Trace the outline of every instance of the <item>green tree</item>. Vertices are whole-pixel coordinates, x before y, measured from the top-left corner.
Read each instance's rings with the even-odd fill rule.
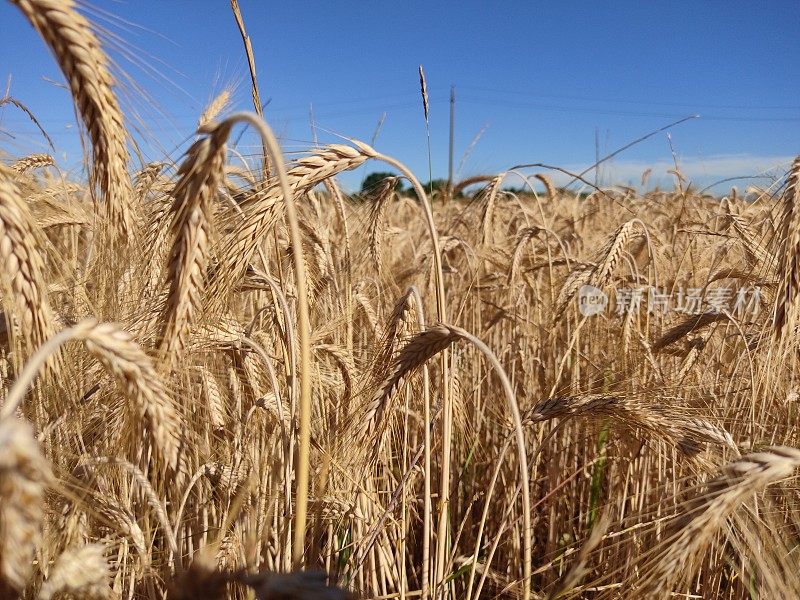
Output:
[[[384,179],[391,177],[396,177],[396,174],[389,172],[373,172],[364,179],[361,186],[361,195],[367,195],[375,191]],[[395,188],[397,192],[401,192],[404,188],[402,179],[398,179]]]
[[[435,197],[443,193],[447,190],[448,182],[446,179],[434,179],[430,181],[421,184],[426,194],[431,195],[431,191]],[[405,192],[413,198],[417,197],[416,193],[412,186]]]

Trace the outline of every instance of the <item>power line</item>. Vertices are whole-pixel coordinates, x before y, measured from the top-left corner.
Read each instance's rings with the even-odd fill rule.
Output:
[[[531,98],[545,98],[602,102],[656,106],[669,106],[700,109],[701,108],[747,110],[795,110],[800,111],[800,105],[751,105],[717,104],[700,103],[696,102],[688,103],[630,99],[624,98],[606,98],[594,96],[584,96],[553,94],[544,94],[534,93],[517,90],[505,90],[480,86],[467,86],[458,86],[463,89],[513,95],[520,95]]]
[[[514,108],[524,108],[556,112],[598,114],[627,117],[676,118],[682,115],[672,113],[666,113],[639,111],[630,111],[614,109],[583,107],[569,107],[531,102],[513,101],[494,98],[484,98],[460,94],[461,102],[475,105]],[[800,117],[759,117],[712,115],[701,115],[701,120],[712,121],[765,122],[800,122]]]
[[[401,110],[418,107],[419,103],[417,99],[413,101],[390,104],[380,104],[344,110],[315,113],[315,119],[324,119],[371,114],[382,111],[391,110]],[[151,122],[164,122],[177,125],[195,126],[198,114],[190,113],[182,116],[160,115],[146,117],[148,129],[155,131],[172,130],[168,125],[152,126]],[[307,121],[308,115],[306,109],[294,108],[295,114],[277,114],[277,110],[266,110],[266,117],[279,122],[289,122],[302,120]],[[44,124],[54,126],[71,124],[66,117],[62,119],[39,119]],[[0,123],[17,125],[29,122],[25,118],[0,118]],[[442,95],[431,97],[431,103],[446,102],[449,96]]]

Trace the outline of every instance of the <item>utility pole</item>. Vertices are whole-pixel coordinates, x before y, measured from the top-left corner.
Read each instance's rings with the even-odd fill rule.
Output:
[[[450,99],[450,123],[449,146],[449,155],[448,178],[447,195],[448,197],[452,195],[453,187],[453,167],[454,145],[455,106],[455,86],[451,84]]]

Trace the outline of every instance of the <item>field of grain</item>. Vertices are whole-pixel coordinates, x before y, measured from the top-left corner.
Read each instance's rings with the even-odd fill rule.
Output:
[[[0,156],[0,250],[3,315],[0,354],[0,598],[295,599],[662,598],[800,598],[800,492],[795,476],[800,463],[798,356],[800,304],[800,160],[774,185],[719,197],[697,191],[676,172],[675,189],[667,192],[595,186],[581,179],[567,190],[555,187],[547,170],[526,169],[481,177],[461,194],[427,193],[405,166],[358,140],[316,148],[288,161],[264,119],[252,113],[230,113],[225,93],[203,112],[192,148],[172,160],[142,165],[130,156],[129,134],[104,54],[88,22],[68,0],[11,0],[33,24],[61,67],[86,132],[88,173],[84,180],[66,178],[50,155]],[[394,172],[417,191],[398,195],[390,178],[363,197],[348,197],[336,183],[337,174],[364,166]],[[263,137],[263,156],[245,161],[225,145],[244,124]]]

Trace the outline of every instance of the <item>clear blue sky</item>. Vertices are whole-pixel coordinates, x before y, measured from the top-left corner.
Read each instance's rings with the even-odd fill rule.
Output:
[[[424,64],[430,93],[434,177],[447,176],[448,88],[457,86],[456,166],[470,141],[484,126],[488,127],[461,170],[461,176],[497,172],[519,163],[540,161],[578,170],[594,162],[596,130],[602,151],[610,151],[681,116],[697,113],[702,117],[674,128],[671,140],[684,171],[699,184],[734,175],[754,175],[800,154],[800,1],[546,2],[275,2],[239,0],[255,52],[262,98],[270,101],[265,114],[290,153],[310,147],[309,106],[313,104],[320,142],[337,141],[337,134],[369,141],[383,112],[387,115],[375,146],[407,163],[423,179],[428,179],[427,146],[419,95],[417,67]],[[143,148],[151,160],[185,145],[205,104],[227,84],[236,84],[235,109],[251,109],[249,77],[241,40],[227,0],[94,0],[83,12],[103,25],[114,61],[136,84],[121,79],[123,105],[129,117],[138,114],[149,129]],[[45,46],[10,3],[0,1],[0,76],[11,79],[11,94],[31,108],[57,143],[59,160],[72,169],[81,163],[74,114],[66,91],[48,80],[63,81]],[[634,181],[645,167],[654,164],[659,173],[670,167],[673,158],[665,135],[661,134],[619,156],[605,171],[606,180]],[[23,115],[8,105],[0,109],[0,150],[12,155],[46,149]],[[356,188],[365,171],[343,177],[346,187]]]

